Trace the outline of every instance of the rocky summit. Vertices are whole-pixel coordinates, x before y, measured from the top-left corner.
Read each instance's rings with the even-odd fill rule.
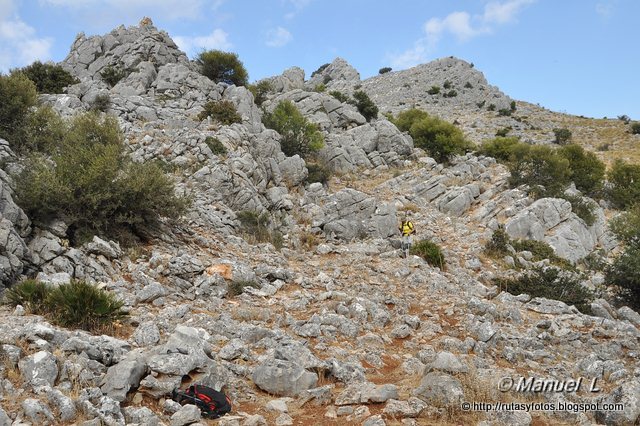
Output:
[[[160,161],[170,173],[177,193],[191,199],[187,212],[178,221],[166,221],[143,241],[130,246],[118,243],[118,236],[99,234],[79,244],[70,244],[65,222],[34,223],[15,202],[14,174],[21,169],[21,157],[10,149],[10,141],[0,140],[0,290],[31,277],[53,287],[82,279],[116,295],[129,314],[104,334],[62,326],[22,305],[0,307],[0,425],[339,425],[419,425],[426,424],[537,425],[581,424],[632,425],[640,423],[640,314],[614,301],[605,290],[590,303],[589,315],[560,300],[510,292],[493,281],[562,261],[586,289],[602,288],[604,273],[578,273],[585,259],[602,252],[605,260],[623,249],[608,225],[615,213],[607,202],[594,203],[594,221],[584,221],[565,198],[535,198],[523,187],[509,186],[509,170],[493,158],[469,152],[439,164],[384,115],[417,108],[455,124],[471,142],[481,143],[503,128],[529,144],[551,144],[556,127],[568,127],[587,149],[595,150],[606,129],[620,130],[622,122],[574,117],[512,99],[491,84],[472,64],[452,57],[362,80],[358,71],[340,57],[308,77],[296,66],[266,80],[271,88],[259,107],[248,88],[213,81],[203,75],[167,35],[145,19],[138,27],[120,27],[103,36],[78,36],[61,66],[78,79],[64,94],[41,94],[38,99],[66,119],[90,110],[101,96],[110,99],[104,113],[117,118],[129,157],[136,163]],[[263,126],[262,116],[273,112],[282,101],[289,101],[324,135],[324,145],[317,155],[333,174],[325,182],[308,183],[311,165],[299,155],[286,156],[280,146],[284,136]],[[232,401],[232,412],[217,420],[204,419],[199,408],[172,401],[171,392],[196,382],[224,391]],[[400,256],[399,219],[409,210],[420,240],[427,240],[441,248],[443,262],[435,265],[419,255]],[[553,249],[553,259],[538,259],[530,249],[514,249],[497,259],[487,255],[484,247],[501,228],[509,238],[543,242]],[[227,125],[199,116],[208,102],[229,101],[241,117]],[[348,97],[361,90],[379,107],[379,117],[368,120],[354,104],[330,94],[336,90]],[[577,391],[534,391],[534,384],[572,381],[583,383]],[[625,135],[610,140],[612,153],[636,136]],[[113,69],[125,71],[119,82],[110,85],[104,77]],[[253,214],[255,229],[243,219]],[[270,238],[258,239],[258,229]]]

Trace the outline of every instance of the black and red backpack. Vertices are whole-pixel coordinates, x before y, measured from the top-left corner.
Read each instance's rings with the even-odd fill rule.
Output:
[[[181,404],[191,404],[195,405],[201,410],[203,417],[215,419],[221,417],[231,411],[231,401],[225,394],[207,386],[195,384],[190,386],[186,391],[173,390],[172,399]]]

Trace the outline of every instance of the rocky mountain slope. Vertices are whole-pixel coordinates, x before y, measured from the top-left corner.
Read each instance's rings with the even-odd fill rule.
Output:
[[[560,257],[576,262],[598,249],[614,252],[618,244],[606,225],[611,212],[599,207],[594,225],[586,225],[562,199],[531,200],[524,191],[507,187],[508,171],[491,158],[468,155],[442,166],[414,147],[412,139],[382,117],[369,123],[352,105],[340,102],[327,92],[366,90],[382,111],[395,113],[414,106],[456,122],[477,143],[504,127],[532,143],[549,143],[559,122],[594,145],[599,133],[578,124],[579,120],[519,101],[512,116],[497,116],[498,109],[511,108],[511,99],[492,86],[470,63],[450,58],[361,81],[358,72],[339,58],[307,81],[302,70],[294,67],[271,79],[274,90],[262,106],[269,112],[282,100],[291,100],[308,119],[320,126],[326,141],[320,154],[337,174],[327,185],[305,183],[308,167],[300,156],[286,157],[280,148],[280,135],[262,126],[262,112],[247,89],[214,82],[201,75],[165,33],[146,22],[136,27],[121,27],[104,36],[78,37],[62,65],[81,80],[64,94],[40,97],[66,118],[89,108],[99,95],[110,96],[109,114],[117,116],[131,156],[137,161],[163,160],[173,166],[179,192],[192,196],[193,206],[177,225],[166,224],[156,238],[143,246],[125,250],[105,235],[79,247],[69,247],[63,222],[37,228],[13,201],[10,174],[17,157],[1,140],[0,277],[4,285],[30,274],[51,285],[77,278],[97,283],[123,299],[132,316],[109,336],[58,327],[19,308],[0,307],[0,425],[45,424],[113,425],[202,424],[240,425],[395,424],[472,424],[495,425],[564,424],[637,424],[640,414],[640,315],[626,307],[616,309],[603,299],[594,301],[591,316],[559,301],[511,295],[493,285],[491,278],[513,273],[500,262],[484,256],[483,247],[499,224],[513,237],[545,240]],[[169,398],[172,389],[196,381],[227,391],[235,405],[232,413],[217,421],[203,420],[193,407],[182,407]],[[396,222],[402,210],[411,210],[420,238],[428,238],[443,247],[447,267],[440,269],[415,256],[400,258]],[[547,378],[562,381],[583,378],[585,383],[579,392],[501,393],[499,386],[503,377]],[[269,215],[271,226],[282,234],[282,249],[271,243],[256,243],[243,231],[237,214],[246,210]],[[595,409],[463,411],[461,402],[599,404]],[[226,126],[196,119],[206,101],[227,100],[234,104],[243,122]],[[129,74],[111,88],[100,74],[110,67],[122,67]],[[447,80],[458,95],[445,97],[426,93]],[[206,142],[207,137],[217,137],[229,154],[216,156]],[[529,252],[520,252],[510,258],[525,267],[536,266]],[[595,289],[603,281],[596,273],[582,284]],[[234,297],[234,284],[255,283]],[[625,404],[619,411],[602,408],[605,403]],[[594,379],[601,391],[588,391]],[[313,91],[322,82],[326,92]]]

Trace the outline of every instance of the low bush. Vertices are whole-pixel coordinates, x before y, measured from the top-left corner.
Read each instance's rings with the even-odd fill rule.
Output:
[[[259,214],[255,212],[246,210],[247,211],[241,211],[236,214],[241,225],[240,232],[247,241],[253,244],[266,243],[270,243],[278,250],[282,247],[284,242],[281,233],[271,229],[271,219],[267,213]]]
[[[511,115],[513,111],[510,109],[505,109],[503,108],[498,110],[498,115],[501,116],[511,116]]]
[[[607,189],[607,196],[614,206],[621,209],[627,209],[640,200],[640,164],[630,164],[618,159],[614,163],[607,175],[609,186]]]
[[[572,132],[569,130],[565,128],[555,128],[553,130],[555,137],[554,143],[558,144],[563,145],[567,143],[571,140],[572,136]]]
[[[255,282],[251,281],[233,281],[228,285],[227,294],[228,297],[234,297],[238,296],[243,293],[246,287],[256,288],[260,288],[259,284]]]
[[[493,280],[493,283],[498,286],[501,290],[506,291],[514,295],[527,294],[533,297],[542,297],[561,301],[569,305],[575,305],[578,310],[586,315],[591,313],[590,303],[593,299],[593,294],[581,284],[579,279],[570,274],[566,271],[555,267],[539,267],[532,270],[530,270],[515,278],[498,278]]]
[[[528,251],[532,253],[533,257],[533,261],[539,261],[545,259],[555,259],[556,257],[555,253],[552,247],[546,243],[542,241],[532,240],[527,239],[523,240],[516,240],[512,242],[512,246],[517,252]]]
[[[90,106],[90,110],[93,111],[107,112],[111,104],[111,100],[108,93],[103,93],[96,96]]]
[[[440,88],[439,86],[432,86],[431,88],[427,90],[427,93],[430,95],[434,95],[439,94],[441,89]]]
[[[100,73],[103,80],[111,87],[115,86],[122,79],[127,76],[127,72],[122,67],[116,66],[106,66]]]
[[[196,63],[200,66],[200,73],[217,83],[221,82],[238,86],[246,86],[248,83],[248,74],[243,64],[236,53],[226,52],[218,50],[210,50],[201,52],[196,59]]]
[[[494,104],[489,104],[487,108],[488,111],[495,111],[496,109],[496,105]]]
[[[515,101],[511,101],[510,106],[510,110],[514,112],[516,111],[517,107],[516,103]]]
[[[473,87],[473,86],[470,82],[466,82],[464,86],[465,88],[472,89]]]
[[[480,147],[478,151],[479,154],[495,158],[497,161],[504,163],[508,162],[511,158],[515,151],[515,148],[522,144],[517,137],[500,137],[500,136],[483,143]]]
[[[49,158],[35,155],[28,159],[22,173],[16,177],[16,201],[35,223],[47,223],[53,219],[62,219],[68,226],[68,237],[75,245],[96,235],[116,236],[124,245],[127,237],[138,235],[149,227],[156,227],[159,217],[178,217],[187,207],[187,199],[175,196],[173,183],[156,163],[133,163],[125,152],[121,134],[116,119],[109,117],[101,118],[94,114],[85,114],[74,118],[60,143]]]
[[[250,90],[254,97],[254,102],[257,106],[261,106],[267,98],[267,94],[273,91],[273,85],[267,80],[263,80],[258,83],[246,86]]]
[[[392,69],[391,67],[384,67],[380,69],[379,70],[379,74],[384,74],[389,72],[393,70]]]
[[[427,150],[434,159],[439,162],[448,162],[453,155],[466,153],[473,145],[465,139],[461,130],[454,125],[438,118],[430,116],[425,112],[414,108],[400,113],[393,122],[402,131],[408,131],[414,141],[415,146]]]
[[[203,111],[198,115],[198,119],[202,121],[209,117],[213,120],[224,125],[229,125],[242,122],[242,117],[239,115],[235,106],[230,100],[220,100],[218,101],[211,101],[206,103],[203,107]]]
[[[364,116],[367,121],[377,118],[379,112],[378,108],[370,98],[364,91],[359,90],[353,93],[353,97],[355,101],[355,105],[360,113]]]
[[[605,276],[606,283],[614,287],[618,295],[622,301],[637,310],[640,309],[640,241],[636,240],[627,246],[624,252],[614,260],[613,264],[606,269]]]
[[[493,233],[491,238],[485,246],[484,250],[487,255],[494,257],[498,257],[505,256],[509,254],[509,249],[508,247],[511,243],[510,239],[506,232],[501,224]]]
[[[512,155],[508,164],[511,174],[509,182],[513,188],[522,185],[528,185],[530,190],[536,197],[549,196],[556,196],[560,195],[570,182],[570,176],[569,161],[561,156],[554,150],[548,146],[540,145],[529,146],[524,143],[513,148]]]
[[[345,103],[349,102],[350,98],[346,95],[339,91],[335,91],[334,89],[334,91],[330,91],[329,94],[338,100],[343,103]]]
[[[452,88],[452,83],[450,81],[446,80],[443,84],[443,88],[448,90]]]
[[[322,93],[326,91],[326,87],[324,83],[319,83],[321,84],[317,84],[313,89],[313,91],[318,93]]]
[[[100,330],[111,325],[115,322],[124,318],[128,315],[123,309],[124,302],[118,300],[114,294],[103,290],[87,282],[74,280],[69,283],[53,288],[47,298],[47,303],[51,310],[54,322],[65,327],[79,328],[90,331],[95,330]]]
[[[326,63],[322,65],[317,69],[311,73],[311,78],[312,78],[316,75],[322,72],[331,64],[328,63]]]
[[[225,155],[227,154],[227,150],[220,140],[214,137],[209,136],[205,138],[205,143],[210,149],[214,155]]]
[[[48,310],[46,303],[46,300],[49,290],[46,284],[32,279],[28,279],[14,285],[8,289],[6,291],[4,295],[4,303],[14,307],[18,305],[23,306],[28,313],[39,315],[45,314]]]
[[[324,143],[324,139],[318,128],[315,124],[309,122],[299,111],[291,101],[281,101],[276,107],[273,112],[264,114],[262,119],[263,123],[266,127],[277,131],[281,136],[281,148],[284,154],[288,156],[299,155],[304,158],[308,158],[323,147]]]
[[[588,195],[594,195],[600,192],[603,187],[606,165],[592,152],[586,151],[581,146],[574,144],[569,144],[558,149],[558,154],[569,161],[570,178],[574,183],[577,189]]]
[[[443,97],[448,98],[452,97],[456,97],[458,94],[456,90],[449,90],[443,94]]]
[[[26,151],[25,128],[29,113],[31,107],[35,106],[37,102],[37,93],[35,84],[26,76],[20,73],[15,73],[8,76],[0,74],[0,138],[7,140],[14,151],[20,153]]]
[[[633,124],[632,122],[630,129],[632,134],[640,134],[640,122],[634,122]]]
[[[594,202],[580,196],[569,195],[567,194],[562,194],[561,197],[571,203],[572,212],[582,219],[588,227],[594,224],[596,219],[595,211],[597,206]]]
[[[632,244],[636,242],[640,242],[640,202],[634,205],[627,211],[613,218],[609,223],[609,227],[616,236],[618,240],[628,245]]]
[[[314,162],[308,162],[306,165],[308,170],[308,174],[306,182],[310,184],[313,183],[318,182],[326,186],[328,182],[332,175],[331,169],[325,164],[319,161]]]
[[[511,129],[511,127],[504,127],[504,128],[497,130],[495,134],[496,137],[507,137],[508,134]]]
[[[410,254],[419,256],[423,258],[427,263],[431,265],[439,268],[444,271],[445,267],[445,259],[440,247],[436,244],[428,240],[420,240],[411,246]]]
[[[123,308],[124,303],[116,298],[114,294],[110,293],[84,281],[71,280],[71,282],[54,287],[34,280],[26,280],[10,288],[7,292],[5,298],[6,303],[12,306],[21,305],[31,313],[43,315],[58,325],[71,328],[79,328],[90,331],[103,331],[117,321],[125,318],[128,314]]]
[[[29,113],[27,117],[23,131],[24,138],[22,143],[21,152],[32,152],[53,153],[57,147],[59,147],[68,129],[67,123],[49,106],[41,106]]]
[[[37,61],[17,71],[23,74],[33,81],[39,93],[52,94],[59,94],[64,93],[64,89],[69,86],[80,82],[60,66],[50,62],[44,63]]]

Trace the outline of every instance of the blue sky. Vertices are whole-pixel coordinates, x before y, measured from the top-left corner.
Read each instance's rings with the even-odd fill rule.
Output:
[[[614,117],[624,114],[640,120],[640,85],[638,79],[640,68],[640,1],[634,0],[253,0],[0,0],[0,71],[27,65],[36,59],[59,61],[65,57],[77,33],[103,34],[120,25],[136,25],[143,16],[149,16],[158,28],[167,31],[191,58],[204,48],[237,52],[249,72],[251,81],[277,74],[292,66],[302,66],[308,77],[315,69],[339,56],[345,58],[366,78],[377,74],[380,68],[388,66],[398,70],[445,56],[455,56],[473,63],[491,82],[513,98],[539,104],[551,110],[592,117]]]

